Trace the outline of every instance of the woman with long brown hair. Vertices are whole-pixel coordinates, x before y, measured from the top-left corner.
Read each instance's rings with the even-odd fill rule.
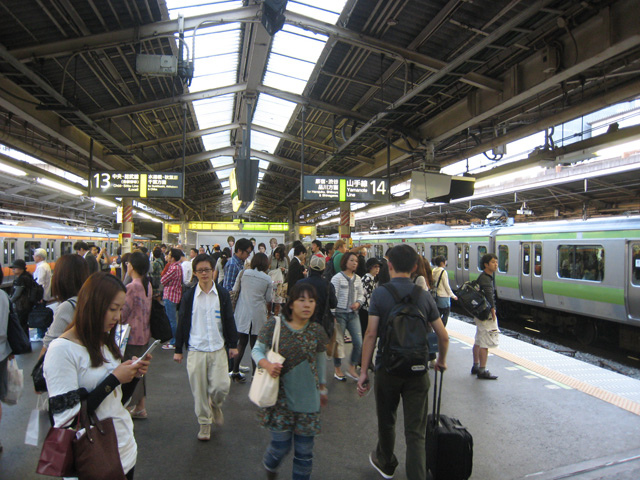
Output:
[[[86,400],[89,413],[95,412],[98,419],[112,418],[117,436],[121,464],[128,480],[132,480],[137,456],[137,447],[133,433],[133,423],[130,415],[122,404],[129,398],[139,378],[147,372],[150,356],[135,363],[131,360],[121,363],[122,355],[115,341],[115,327],[120,321],[122,307],[125,302],[126,290],[122,282],[114,276],[103,272],[96,272],[89,277],[78,294],[78,302],[73,321],[62,335],[50,343],[44,363],[44,372],[50,397],[49,406],[56,427],[70,426],[80,411],[80,400]]]

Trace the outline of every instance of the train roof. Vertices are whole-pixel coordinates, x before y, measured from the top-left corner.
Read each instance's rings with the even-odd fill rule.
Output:
[[[496,229],[495,235],[510,235],[530,233],[551,233],[608,231],[631,230],[640,230],[640,216],[630,216],[628,217],[598,218],[585,220],[567,220],[543,222],[535,222],[524,224],[517,224]]]

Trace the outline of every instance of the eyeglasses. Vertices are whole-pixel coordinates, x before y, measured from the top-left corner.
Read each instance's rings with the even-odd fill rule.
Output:
[[[195,273],[199,274],[208,273],[212,272],[214,270],[211,268],[206,268],[204,269],[197,269],[196,268]]]

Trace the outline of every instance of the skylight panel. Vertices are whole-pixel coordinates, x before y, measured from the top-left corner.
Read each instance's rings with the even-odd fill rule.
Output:
[[[231,123],[234,98],[233,94],[214,97],[209,99],[194,101],[193,106],[197,116],[199,127],[203,129],[217,126],[226,125]]]
[[[207,135],[201,137],[206,150],[214,150],[225,147],[230,146],[230,136],[229,131],[225,131]]]
[[[234,161],[232,157],[230,156],[219,156],[210,159],[211,165],[212,163],[213,168],[217,168],[221,167],[232,166],[234,165]]]
[[[170,18],[175,20],[181,12],[186,17],[191,17],[203,14],[212,13],[216,13],[241,8],[242,4],[242,0],[223,0],[202,2],[202,0],[198,0],[186,2],[185,0],[166,0],[166,3]]]
[[[284,100],[265,94],[260,94],[258,100],[254,117],[253,122],[259,125],[267,127],[282,132],[284,131],[296,107],[295,103]]]
[[[327,35],[313,33],[294,26],[286,25],[283,30],[279,31],[274,38],[272,48],[273,52],[289,56],[293,58],[298,58],[315,63],[319,57],[328,39]]]
[[[337,21],[344,7],[346,0],[303,0],[299,1],[293,0],[289,0],[287,6],[287,10],[307,16],[326,23],[335,24]]]
[[[273,154],[280,140],[279,138],[274,136],[262,133],[263,132],[251,131],[251,147],[253,150],[264,151]]]
[[[227,188],[228,188],[230,184],[229,180],[225,180],[220,182],[221,186],[226,189]]]
[[[269,165],[269,162],[265,160],[260,159],[259,162],[259,168],[262,169],[267,169]]]
[[[230,169],[227,169],[216,171],[216,175],[217,175],[219,179],[225,179],[229,177],[233,169],[232,168],[228,168]]]

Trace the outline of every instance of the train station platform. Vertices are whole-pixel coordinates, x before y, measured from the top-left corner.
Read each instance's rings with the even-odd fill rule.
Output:
[[[640,477],[640,382],[502,335],[501,343],[489,359],[489,369],[500,378],[495,381],[482,381],[469,374],[472,361],[471,346],[475,328],[471,325],[451,317],[448,327],[451,338],[447,371],[444,378],[443,413],[459,418],[474,437],[473,480],[545,480],[569,478],[583,480],[599,479],[636,480]],[[258,426],[255,408],[248,398],[249,384],[233,384],[224,408],[225,426],[214,428],[211,441],[202,443],[195,439],[198,429],[184,363],[178,366],[172,360],[172,352],[157,350],[148,377],[148,420],[135,420],[135,433],[139,450],[135,479],[265,479],[260,459],[268,442],[268,434]],[[329,379],[330,402],[323,412],[323,433],[315,440],[313,478],[327,480],[352,479],[373,480],[381,478],[368,463],[367,455],[375,446],[377,434],[374,395],[358,398],[353,380],[341,383]],[[0,480],[24,480],[46,478],[34,474],[40,449],[23,444],[24,435],[30,412],[36,405],[36,397],[30,388],[30,371],[38,354],[33,353],[18,360],[25,372],[26,389],[17,406],[4,406],[0,434],[5,451],[0,457]],[[399,409],[396,452],[400,462],[394,479],[405,480],[402,409]],[[291,478],[291,454],[282,468],[280,479]]]

